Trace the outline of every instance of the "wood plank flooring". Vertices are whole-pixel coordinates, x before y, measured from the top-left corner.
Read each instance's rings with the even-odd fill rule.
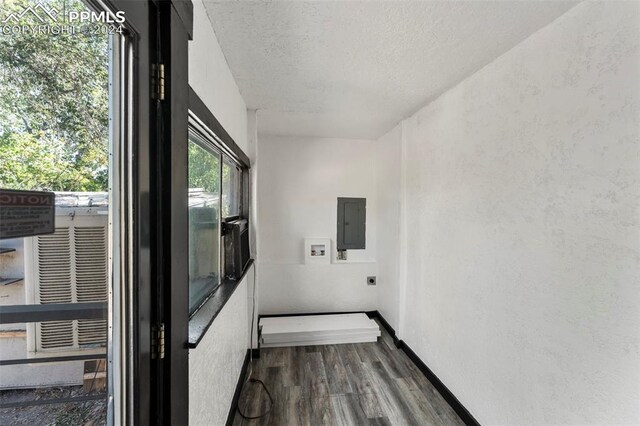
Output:
[[[261,349],[261,359],[254,360],[248,374],[264,382],[272,396],[274,401],[271,411],[261,419],[247,420],[236,413],[233,426],[271,425],[275,426],[364,425],[464,425],[462,421],[438,392],[402,351],[395,348],[390,335],[381,326],[382,334],[377,343],[367,343]],[[268,396],[260,383],[248,382],[244,386],[239,403],[241,409],[246,416],[256,416],[266,411],[270,405]]]

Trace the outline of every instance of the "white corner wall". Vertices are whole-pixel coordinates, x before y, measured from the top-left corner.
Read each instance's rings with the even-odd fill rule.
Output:
[[[366,277],[377,273],[376,233],[377,227],[377,209],[375,141],[361,140],[260,136],[258,143],[259,156],[258,187],[258,246],[260,298],[260,314],[375,310],[377,303],[377,287],[366,285]],[[348,250],[348,264],[304,265],[304,238],[331,238],[333,251],[335,255],[338,197],[367,197],[366,250]]]
[[[194,425],[220,425],[225,424],[239,377],[246,352],[249,347],[251,300],[253,285],[253,272],[249,271],[232,296],[218,315],[197,347],[189,351],[189,424]],[[201,0],[194,0],[194,39],[189,42],[189,82],[191,86],[226,130],[245,153],[249,154],[250,150],[247,134],[247,112],[246,107],[224,57]]]
[[[398,331],[399,307],[399,298],[398,285],[400,278],[400,261],[401,187],[401,144],[402,130],[399,124],[377,141],[375,148],[376,156],[377,188],[377,218],[379,223],[377,236],[378,266],[377,288],[378,292],[377,310],[394,329]]]
[[[247,127],[247,112],[246,105],[230,70],[212,27],[202,0],[193,0],[194,12],[194,31],[193,40],[189,42],[189,84],[198,95],[240,148],[246,153],[248,148]]]
[[[258,172],[259,168],[258,159],[258,119],[256,110],[247,110],[247,124],[248,148],[245,152],[251,161],[250,180],[249,184],[250,190],[249,212],[250,221],[249,228],[250,248],[250,252],[254,258],[254,262],[250,284],[248,288],[248,318],[253,321],[253,325],[250,346],[253,349],[257,349],[259,345],[258,340],[258,317],[259,293],[260,287],[258,282],[259,272],[259,265],[257,259],[258,233],[259,228],[257,216],[257,212],[258,198],[257,194],[258,188]]]
[[[584,2],[572,9],[402,123],[405,223],[406,280],[395,289],[401,301],[399,334],[482,424],[640,424],[640,224],[640,2]],[[379,275],[395,276],[395,265],[388,265]],[[379,195],[393,189],[381,187]]]
[[[228,416],[236,386],[240,376],[244,359],[249,345],[249,329],[247,290],[253,284],[249,282],[252,274],[249,272],[214,321],[198,346],[189,352],[189,425],[224,425]]]

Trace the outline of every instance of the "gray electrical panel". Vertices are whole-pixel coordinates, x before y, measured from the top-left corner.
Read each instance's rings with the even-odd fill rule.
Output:
[[[366,213],[366,198],[346,198],[338,197],[337,227],[337,250],[365,249]]]

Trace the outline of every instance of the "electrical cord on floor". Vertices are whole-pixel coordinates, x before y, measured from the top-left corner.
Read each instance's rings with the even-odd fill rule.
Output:
[[[260,383],[269,398],[270,403],[268,408],[264,413],[254,416],[250,416],[242,412],[239,402],[237,406],[237,410],[241,417],[248,420],[258,419],[264,417],[272,411],[274,404],[274,399],[263,381],[251,378],[253,371],[253,334],[255,317],[256,299],[256,289],[257,285],[256,280],[257,275],[256,274],[257,266],[254,262],[253,267],[253,272],[254,280],[253,278],[252,313],[250,331],[250,349],[249,371],[247,375],[247,378],[243,384],[241,393],[245,390],[245,386],[249,383]]]
[[[274,404],[274,401],[272,396],[263,381],[256,379],[249,379],[248,383],[249,382],[256,382],[261,384],[267,395],[269,399],[270,403],[269,408],[263,413],[256,416],[249,416],[243,413],[242,413],[238,404],[238,414],[245,419],[250,420],[262,418],[271,412]]]

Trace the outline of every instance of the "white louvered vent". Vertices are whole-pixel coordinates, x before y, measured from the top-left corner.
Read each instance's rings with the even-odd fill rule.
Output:
[[[107,243],[106,226],[95,226],[91,227],[74,227],[75,266],[76,284],[76,302],[95,302],[107,300]],[[106,342],[107,325],[105,320],[78,320],[78,346],[97,345]]]
[[[55,229],[55,234],[39,237],[37,242],[38,260],[39,295],[40,303],[44,304],[49,303],[72,303],[72,289],[70,229],[67,227]]]
[[[70,231],[69,227],[57,228],[54,234],[37,238],[38,280],[38,288],[39,302],[43,304],[54,303],[69,303],[73,302],[72,276]],[[40,349],[74,348],[73,329],[73,321],[58,321],[41,323],[39,329],[40,340],[38,345]]]
[[[107,217],[103,215],[91,215],[72,218],[59,216],[55,218],[58,226],[55,233],[34,238],[35,291],[36,303],[74,303],[107,301]],[[102,346],[106,344],[107,325],[105,320],[75,320],[68,321],[45,322],[36,326],[36,351],[55,350]]]
[[[73,321],[58,321],[54,322],[45,322],[40,325],[40,348],[44,350],[48,349],[69,348],[75,347],[74,344]]]

